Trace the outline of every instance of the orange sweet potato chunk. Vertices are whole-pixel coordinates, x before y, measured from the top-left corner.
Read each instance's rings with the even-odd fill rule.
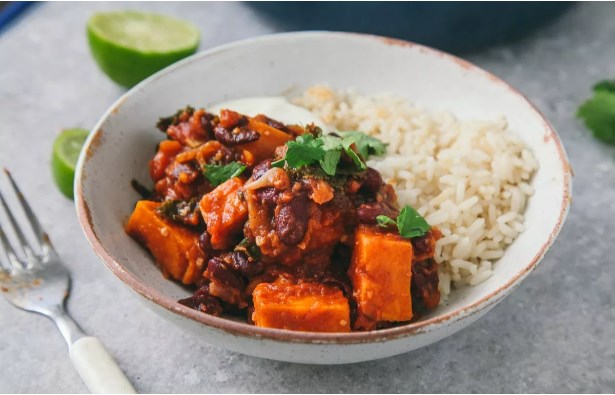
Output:
[[[149,163],[149,169],[152,180],[156,182],[163,178],[164,178],[166,169],[176,156],[182,151],[183,147],[179,142],[172,140],[164,140],[160,142],[156,155]]]
[[[253,292],[254,310],[252,318],[257,326],[301,331],[322,332],[350,332],[350,313],[348,301],[339,289],[322,284],[312,283],[295,284],[273,283],[260,283]]]
[[[273,157],[275,149],[279,146],[283,145],[292,138],[292,136],[266,124],[266,123],[249,118],[248,127],[260,134],[260,138],[253,142],[242,145],[240,145],[241,148],[251,153],[254,157],[255,163],[258,163],[263,160]]]
[[[199,204],[201,213],[207,226],[207,230],[211,237],[210,241],[213,248],[220,250],[231,247],[233,241],[232,236],[241,231],[248,217],[248,211],[246,202],[239,198],[239,192],[245,183],[240,177],[235,177],[221,184],[211,191],[203,196]]]
[[[411,285],[411,265],[413,253],[411,241],[394,234],[385,232],[373,226],[360,225],[357,229],[351,265],[348,272],[353,288],[353,295],[357,303],[358,312],[363,315],[375,321],[409,321],[412,317],[412,304],[410,291]]]
[[[164,275],[187,284],[193,284],[201,278],[205,257],[198,245],[198,234],[177,224],[167,221],[160,217],[156,210],[161,203],[143,200],[138,202],[125,227],[126,232],[146,247],[151,252]]]

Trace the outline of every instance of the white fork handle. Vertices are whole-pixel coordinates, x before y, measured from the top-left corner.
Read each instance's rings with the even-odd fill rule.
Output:
[[[90,391],[95,394],[104,393],[111,393],[115,394],[120,393],[132,394],[136,393],[134,389],[121,370],[102,344],[97,338],[86,336],[78,339],[71,345],[69,351],[72,362],[78,373]]]

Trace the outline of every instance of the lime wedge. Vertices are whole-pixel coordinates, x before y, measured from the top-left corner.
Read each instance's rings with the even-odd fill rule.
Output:
[[[144,13],[133,11],[96,13],[89,20],[87,26],[87,33],[91,51],[100,68],[115,82],[125,87],[131,87],[161,69],[175,62],[196,52],[199,44],[200,36],[198,29],[193,25],[187,22],[161,15]]]
[[[51,168],[54,180],[60,191],[67,197],[73,199],[73,184],[76,164],[81,150],[89,132],[83,129],[65,129],[56,138],[53,145]]]

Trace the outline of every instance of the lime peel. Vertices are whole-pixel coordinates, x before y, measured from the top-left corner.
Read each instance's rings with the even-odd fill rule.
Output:
[[[87,34],[91,51],[100,68],[113,80],[122,86],[131,87],[146,78],[165,67],[196,52],[200,41],[200,33],[196,26],[190,23],[177,19],[157,14],[142,13],[135,11],[117,11],[94,14],[89,20],[87,26]]]
[[[80,153],[89,133],[87,130],[78,128],[73,129],[65,129],[57,136],[53,144],[51,166],[53,178],[59,190],[69,199],[73,199],[73,184],[76,164]]]

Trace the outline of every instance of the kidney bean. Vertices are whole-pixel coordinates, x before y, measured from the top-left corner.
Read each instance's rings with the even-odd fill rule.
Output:
[[[231,268],[240,274],[245,277],[252,277],[258,274],[263,271],[264,265],[259,261],[250,261],[245,253],[241,251],[237,251],[230,253],[230,264]]]
[[[238,150],[233,148],[225,147],[227,146],[222,146],[219,150],[217,154],[210,159],[210,163],[219,164],[227,164],[234,161],[241,161],[242,157],[242,153]]]
[[[221,314],[223,310],[221,305],[219,299],[209,294],[209,285],[205,284],[198,289],[193,295],[187,298],[182,299],[178,301],[181,304],[191,308],[199,311],[217,316]]]
[[[305,194],[301,194],[296,196],[289,202],[283,205],[274,219],[276,233],[282,242],[287,245],[292,246],[297,245],[304,237],[307,230],[307,225],[309,217],[309,197]]]
[[[240,127],[236,127],[230,130],[225,128],[220,125],[217,125],[214,130],[214,134],[217,140],[223,144],[231,146],[234,145],[243,144],[253,142],[260,138],[260,134],[256,131],[252,130],[245,126]]]
[[[438,266],[434,259],[430,259],[413,263],[411,267],[412,273],[411,285],[413,308],[419,312],[425,312],[438,306],[440,299],[440,293],[438,289],[439,280],[438,273]]]
[[[202,116],[201,119],[201,124],[205,133],[206,134],[208,139],[213,139],[214,137],[213,131],[214,127],[214,119],[216,118],[213,114],[205,112]]]
[[[361,186],[361,191],[372,193],[376,193],[379,189],[383,182],[381,175],[378,171],[370,167],[367,167],[366,174]]]
[[[211,279],[217,281],[221,283],[237,289],[241,291],[245,288],[245,284],[243,280],[229,269],[221,258],[215,257],[210,259],[207,266],[207,270]]]
[[[420,237],[415,237],[411,239],[413,247],[413,255],[419,259],[422,259],[419,257],[433,257],[435,250],[435,241],[430,231],[424,235]]]
[[[270,208],[274,208],[276,205],[277,199],[280,193],[276,188],[272,187],[266,187],[264,188],[258,189],[255,193],[260,202]]]
[[[252,171],[252,179],[256,180],[266,173],[271,167],[272,160],[271,159],[267,159],[254,166],[253,170]]]
[[[274,119],[268,117],[262,114],[260,114],[253,118],[258,121],[262,122],[270,126],[286,133],[291,134],[291,132],[288,127],[284,124]]]
[[[370,224],[374,224],[377,222],[376,218],[380,215],[384,215],[384,211],[382,205],[376,201],[371,203],[365,203],[360,205],[357,210],[357,215],[359,223]]]
[[[359,206],[357,210],[357,218],[360,223],[369,224],[375,224],[377,221],[377,216],[381,215],[385,215],[395,219],[398,213],[392,208],[386,204],[382,202],[371,202],[369,203],[364,203]]]

